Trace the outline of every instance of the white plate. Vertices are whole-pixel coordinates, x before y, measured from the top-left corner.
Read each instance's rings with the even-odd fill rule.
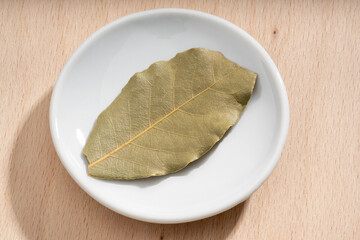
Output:
[[[138,13],[122,18],[103,27],[86,40],[76,51],[66,64],[59,77],[53,91],[50,109],[50,120],[52,137],[58,154],[66,169],[77,183],[91,196],[105,206],[121,214],[140,220],[161,223],[176,223],[196,220],[211,216],[226,210],[245,200],[265,181],[274,168],[279,158],[286,138],[289,121],[289,113],[287,95],[280,74],[266,51],[248,34],[234,25],[220,18],[196,11],[179,9],[161,9]],[[191,164],[180,172],[161,177],[131,181],[112,181],[95,179],[87,175],[87,162],[81,153],[86,140],[99,113],[109,105],[134,73],[144,70],[153,62],[172,58],[177,53],[193,47],[201,47],[222,52],[229,59],[259,74],[252,98],[239,121],[214,150],[201,159]]]

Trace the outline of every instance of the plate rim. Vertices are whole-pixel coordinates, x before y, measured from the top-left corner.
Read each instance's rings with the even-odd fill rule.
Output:
[[[261,186],[272,173],[278,162],[287,137],[289,125],[289,106],[287,94],[285,86],[281,76],[275,64],[268,53],[257,41],[241,28],[230,22],[224,19],[214,15],[194,10],[177,8],[161,8],[134,13],[120,18],[103,26],[88,37],[74,52],[65,64],[60,73],[54,86],[50,102],[49,114],[50,130],[55,149],[63,165],[74,181],[88,194],[94,199],[104,206],[118,213],[131,218],[143,221],[155,223],[167,223],[165,224],[190,222],[216,215],[229,209],[244,201]],[[230,204],[221,205],[216,209],[205,213],[203,212],[189,214],[187,217],[178,218],[175,216],[158,218],[155,216],[146,216],[136,213],[132,213],[123,208],[113,206],[105,202],[88,186],[80,181],[65,160],[66,158],[64,151],[61,149],[61,145],[57,136],[57,130],[55,121],[56,117],[55,111],[57,103],[58,94],[69,68],[72,64],[87,48],[92,42],[117,26],[128,22],[134,19],[141,18],[145,16],[163,14],[170,13],[201,17],[209,21],[215,22],[219,23],[233,31],[239,34],[258,51],[259,56],[263,57],[266,63],[269,67],[270,73],[273,77],[275,86],[277,90],[280,104],[279,110],[280,114],[280,125],[279,136],[272,155],[264,172],[257,180],[246,193],[239,196],[234,197]]]

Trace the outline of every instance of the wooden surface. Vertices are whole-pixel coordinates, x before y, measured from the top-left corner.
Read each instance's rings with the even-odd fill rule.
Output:
[[[192,1],[137,1],[133,0],[123,1],[24,1],[0,0],[0,213],[0,239],[201,239],[360,239],[360,13],[360,1],[351,0],[345,1]],[[48,119],[49,99],[56,79],[65,63],[77,47],[91,34],[102,26],[125,15],[148,9],[162,7],[177,7],[201,10],[227,19],[245,30],[261,43],[271,56],[281,72],[288,92],[290,107],[290,125],[288,138],[281,158],[274,172],[264,185],[245,202],[222,214],[197,222],[175,225],[163,225],[140,222],[121,216],[100,205],[79,188],[64,169],[55,152],[50,136]]]

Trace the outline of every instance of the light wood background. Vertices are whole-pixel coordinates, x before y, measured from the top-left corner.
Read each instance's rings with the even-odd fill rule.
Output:
[[[50,1],[42,0],[34,1],[0,0],[0,239],[233,239],[360,239],[360,1],[353,0],[343,1],[283,1],[279,0],[269,1],[138,1],[134,0],[122,1]],[[91,34],[102,26],[125,15],[148,9],[164,7],[176,7],[200,10],[222,17],[244,29],[260,42],[273,58],[282,75],[288,92],[290,107],[290,125],[288,138],[279,163],[270,178],[247,201],[224,213],[201,221],[176,225],[163,225],[140,222],[117,214],[100,205],[79,188],[64,169],[55,152],[50,136],[48,118],[49,101],[55,81],[65,63],[77,47]]]

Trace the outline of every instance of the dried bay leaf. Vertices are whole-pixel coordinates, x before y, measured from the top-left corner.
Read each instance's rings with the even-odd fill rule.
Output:
[[[228,129],[236,123],[251,97],[257,75],[245,69],[225,58],[221,53],[201,48],[193,48],[177,55],[169,61],[162,61],[154,63],[147,69],[134,75],[113,102],[98,117],[85,146],[83,152],[89,161],[88,174],[93,177],[107,179],[133,179],[164,175],[179,171],[209,151],[215,143],[219,141]]]

